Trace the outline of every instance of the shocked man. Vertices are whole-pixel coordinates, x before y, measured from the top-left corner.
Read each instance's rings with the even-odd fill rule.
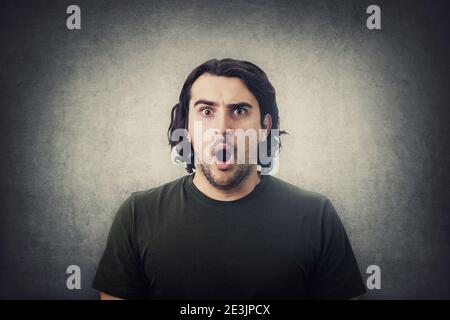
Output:
[[[176,160],[186,165],[187,175],[158,187],[134,193],[119,208],[109,234],[106,247],[93,282],[93,287],[101,292],[101,299],[352,299],[364,293],[365,289],[353,251],[343,225],[333,205],[326,196],[297,187],[271,175],[277,169],[275,164],[280,146],[279,118],[275,90],[262,70],[253,63],[231,59],[213,60],[204,63],[193,70],[184,83],[179,101],[172,109],[168,137]]]

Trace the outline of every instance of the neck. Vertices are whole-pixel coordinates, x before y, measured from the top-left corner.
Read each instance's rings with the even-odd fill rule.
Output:
[[[204,175],[201,169],[197,170],[194,175],[193,182],[196,187],[204,194],[209,197],[216,200],[225,201],[232,201],[237,200],[244,197],[253,191],[256,186],[261,180],[260,176],[254,165],[249,175],[238,185],[234,188],[229,190],[225,190],[219,189],[211,185],[207,179]]]

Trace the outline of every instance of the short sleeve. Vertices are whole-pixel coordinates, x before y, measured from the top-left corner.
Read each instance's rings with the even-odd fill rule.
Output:
[[[133,232],[134,218],[134,206],[133,195],[131,195],[120,207],[116,214],[108,235],[106,247],[99,263],[92,285],[93,288],[116,297],[126,299],[140,299],[145,297],[146,290],[148,283],[135,245]]]
[[[315,299],[350,299],[358,296],[366,292],[356,259],[348,237],[343,225],[337,213],[330,200],[326,199],[322,209],[321,218],[321,240],[319,257],[315,267],[312,283],[313,294]]]

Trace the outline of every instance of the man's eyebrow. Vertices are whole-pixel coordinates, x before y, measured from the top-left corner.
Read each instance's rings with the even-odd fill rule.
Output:
[[[228,108],[245,107],[252,108],[254,107],[250,104],[246,102],[237,102],[239,103],[228,104],[227,106]],[[202,104],[212,106],[216,106],[217,104],[217,103],[204,99],[199,99],[194,103],[194,107],[197,105]]]

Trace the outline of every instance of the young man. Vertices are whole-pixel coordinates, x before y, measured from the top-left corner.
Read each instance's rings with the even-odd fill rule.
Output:
[[[193,70],[184,83],[179,101],[173,108],[168,132],[169,142],[178,157],[184,160],[188,175],[158,187],[132,194],[118,210],[109,234],[107,244],[92,286],[100,291],[102,299],[352,299],[366,291],[346,232],[330,200],[324,195],[307,191],[264,173],[265,168],[273,169],[273,160],[280,146],[278,134],[279,120],[275,92],[266,75],[260,68],[249,62],[230,59],[214,60],[206,62]],[[240,130],[246,132],[258,132],[256,143],[247,136],[238,144],[239,134],[231,135]],[[258,150],[265,143],[269,162],[258,151],[255,163],[255,144]]]

